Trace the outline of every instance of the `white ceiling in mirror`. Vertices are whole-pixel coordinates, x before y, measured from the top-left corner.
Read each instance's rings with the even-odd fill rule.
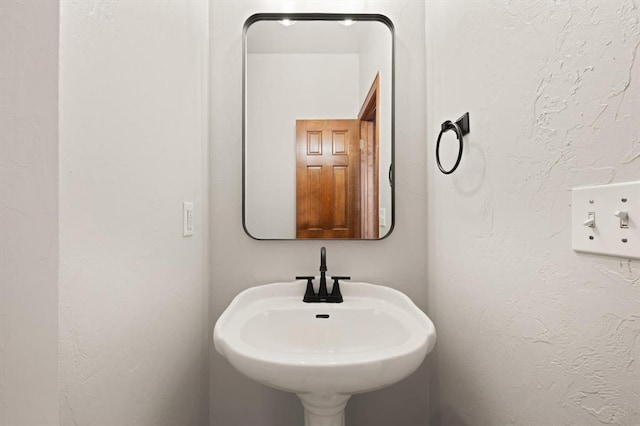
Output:
[[[281,25],[274,25],[274,21],[258,21],[252,25],[247,35],[247,53],[251,54],[260,53],[272,53],[293,54],[297,53],[320,54],[360,53],[372,37],[389,36],[389,29],[384,25],[378,22],[358,22],[352,20],[350,25],[345,25],[345,21],[291,21],[295,23],[291,25],[284,25],[277,21]]]
[[[257,239],[343,238],[352,239],[380,239],[388,235],[393,227],[393,191],[389,173],[393,160],[393,34],[390,21],[369,16],[345,25],[347,16],[315,19],[290,17],[287,26],[278,21],[286,15],[270,15],[265,19],[250,19],[245,27],[244,52],[244,138],[243,224],[248,234]]]

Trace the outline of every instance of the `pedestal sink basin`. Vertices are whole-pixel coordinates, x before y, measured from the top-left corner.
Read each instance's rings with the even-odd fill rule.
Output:
[[[235,298],[217,321],[213,336],[215,348],[239,371],[253,380],[278,389],[296,393],[302,401],[305,411],[305,426],[344,426],[344,407],[351,395],[383,388],[401,380],[416,370],[435,344],[435,329],[432,322],[406,295],[389,287],[357,282],[340,283],[344,303],[303,303],[302,298],[305,286],[304,280],[285,283],[276,283],[250,288],[242,292]]]

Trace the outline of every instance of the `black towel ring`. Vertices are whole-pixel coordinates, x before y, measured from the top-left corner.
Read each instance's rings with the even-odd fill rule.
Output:
[[[461,160],[463,151],[463,136],[469,133],[469,113],[467,112],[455,122],[452,122],[448,120],[442,123],[436,146],[436,160],[439,170],[444,174],[452,174],[457,168]],[[458,156],[454,165],[450,170],[445,170],[442,166],[439,153],[441,139],[444,133],[452,129],[455,133],[459,144]]]

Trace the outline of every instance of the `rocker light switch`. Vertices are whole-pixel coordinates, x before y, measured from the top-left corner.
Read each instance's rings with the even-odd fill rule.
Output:
[[[576,188],[572,190],[572,245],[574,251],[620,257],[640,259],[640,181],[626,183]]]

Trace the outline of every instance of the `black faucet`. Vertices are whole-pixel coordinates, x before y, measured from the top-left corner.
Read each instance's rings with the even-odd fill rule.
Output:
[[[320,272],[320,284],[319,289],[318,296],[322,298],[322,297],[327,298],[328,294],[326,283],[326,279],[325,274],[327,270],[326,261],[326,248],[321,246],[320,259],[320,266],[319,270]]]
[[[320,272],[320,284],[318,293],[316,294],[313,287],[313,282],[314,276],[299,276],[295,279],[303,279],[307,280],[306,290],[304,296],[303,301],[307,303],[318,303],[322,302],[327,303],[343,303],[343,298],[340,291],[339,280],[349,280],[351,277],[341,276],[332,276],[333,284],[331,294],[328,293],[326,282],[326,273],[327,269],[326,262],[326,247],[321,247]]]

